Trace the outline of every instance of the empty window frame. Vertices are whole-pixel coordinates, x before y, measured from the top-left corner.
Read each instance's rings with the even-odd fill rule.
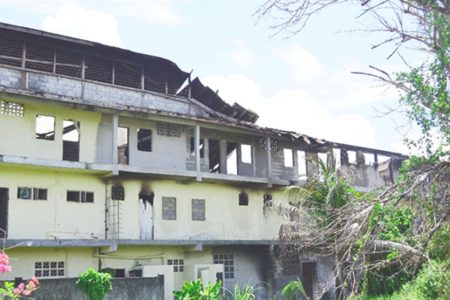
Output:
[[[209,164],[209,169],[210,173],[220,173],[220,166],[221,168],[220,161],[220,144],[219,140],[209,139],[208,140],[208,144]]]
[[[214,254],[213,257],[213,263],[216,264],[223,264],[224,266],[224,278],[227,279],[233,279],[235,278],[234,259],[234,255],[232,254]]]
[[[23,117],[24,113],[24,108],[22,104],[15,103],[11,102],[0,101],[0,114],[8,115],[12,116]]]
[[[176,198],[174,197],[163,197],[162,200],[162,219],[165,220],[176,220]]]
[[[252,162],[252,146],[248,144],[241,144],[241,162],[244,163],[251,164]]]
[[[184,270],[184,259],[168,259],[167,261],[167,265],[172,265],[173,267],[173,271],[176,272],[183,272]]]
[[[29,200],[33,199],[34,200],[47,200],[47,189],[40,188],[22,187],[18,187],[17,193],[17,197],[18,199]]]
[[[203,199],[192,199],[192,220],[195,221],[205,221],[206,218],[205,213],[205,200]]]
[[[37,277],[41,278],[50,277],[61,277],[65,276],[65,262],[63,261],[38,261],[40,262],[35,262],[35,271],[34,275]]]
[[[80,122],[72,120],[64,120],[63,123],[63,160],[70,161],[79,161],[80,143]]]
[[[111,187],[111,199],[114,200],[125,200],[125,191],[123,186],[119,184],[116,184]]]
[[[239,195],[239,206],[248,206],[249,202],[248,194],[244,192],[241,192]]]
[[[128,164],[129,160],[129,129],[124,127],[118,127],[117,139],[118,155],[118,163],[121,164]]]
[[[284,162],[284,166],[287,167],[292,168],[293,166],[293,151],[292,149],[284,148],[283,150]]]
[[[297,151],[298,163],[298,169],[299,179],[306,180],[307,178],[307,170],[306,153],[303,151]]]
[[[227,164],[227,174],[236,175],[237,175],[238,170],[237,165],[237,150],[238,144],[233,142],[227,142],[227,148],[226,146],[227,152],[226,160]]]
[[[49,140],[55,140],[55,117],[51,116],[41,115],[36,115],[36,121],[35,126],[36,124],[35,135],[36,139]]]
[[[205,139],[201,138],[199,144],[200,158],[204,158],[205,149],[204,140]],[[195,156],[195,139],[196,138],[192,137],[190,139],[190,152],[191,156]]]
[[[152,150],[152,130],[148,129],[139,128],[138,130],[137,128],[137,149],[138,151],[151,152]]]
[[[67,191],[67,201],[70,202],[92,203],[94,202],[94,194],[93,192],[79,191]]]

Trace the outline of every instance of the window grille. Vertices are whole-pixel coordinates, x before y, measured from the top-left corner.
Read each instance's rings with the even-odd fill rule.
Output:
[[[167,265],[173,265],[173,271],[176,272],[183,272],[184,270],[184,259],[168,259],[167,261]]]
[[[24,109],[23,105],[16,103],[10,102],[0,101],[0,114],[9,115],[14,116],[23,117],[24,113]]]
[[[235,278],[234,259],[234,255],[232,254],[215,254],[213,257],[213,263],[216,264],[223,264],[224,266],[224,275],[225,279],[231,279]]]
[[[38,261],[40,262],[35,262],[35,276],[40,278],[51,277],[61,277],[65,276],[65,262],[63,261]]]

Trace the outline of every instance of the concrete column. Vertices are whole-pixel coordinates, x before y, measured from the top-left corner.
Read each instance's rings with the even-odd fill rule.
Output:
[[[200,127],[199,125],[195,125],[194,141],[195,151],[196,166],[197,176],[197,181],[201,181],[202,177],[201,176],[201,166],[200,147]]]
[[[272,164],[271,145],[271,141],[270,137],[267,137],[266,140],[266,144],[267,162],[267,173],[268,187],[272,187]]]
[[[118,114],[114,114],[112,118],[112,163],[113,165],[117,165],[118,163],[118,146],[117,142],[118,138]]]
[[[298,151],[296,149],[292,149],[293,153],[293,165],[294,179],[297,180],[299,179],[299,166],[298,155]]]

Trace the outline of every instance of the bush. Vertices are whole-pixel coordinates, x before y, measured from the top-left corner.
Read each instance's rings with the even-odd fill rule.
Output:
[[[449,262],[444,262],[432,261],[424,267],[419,274],[413,284],[412,288],[421,296],[425,299],[450,299],[450,273]]]
[[[88,268],[85,272],[82,273],[76,283],[77,287],[88,296],[90,300],[102,300],[108,292],[112,290],[111,275],[106,273],[102,273],[98,272],[92,268]]]
[[[197,280],[186,282],[184,284],[181,291],[173,291],[176,300],[215,300],[220,299],[220,295],[222,286],[222,282],[218,281],[213,285],[209,284],[204,286],[201,280],[197,278]]]

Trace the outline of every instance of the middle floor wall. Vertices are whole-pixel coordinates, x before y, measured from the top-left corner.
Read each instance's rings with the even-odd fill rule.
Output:
[[[0,188],[8,193],[7,201],[8,239],[87,239],[96,238],[156,240],[265,240],[277,238],[280,225],[286,220],[276,214],[267,212],[266,201],[270,199],[287,201],[287,197],[282,190],[273,189],[241,187],[216,183],[194,182],[183,182],[172,179],[132,178],[108,178],[103,174],[39,168],[8,166],[2,165],[0,172]]]

